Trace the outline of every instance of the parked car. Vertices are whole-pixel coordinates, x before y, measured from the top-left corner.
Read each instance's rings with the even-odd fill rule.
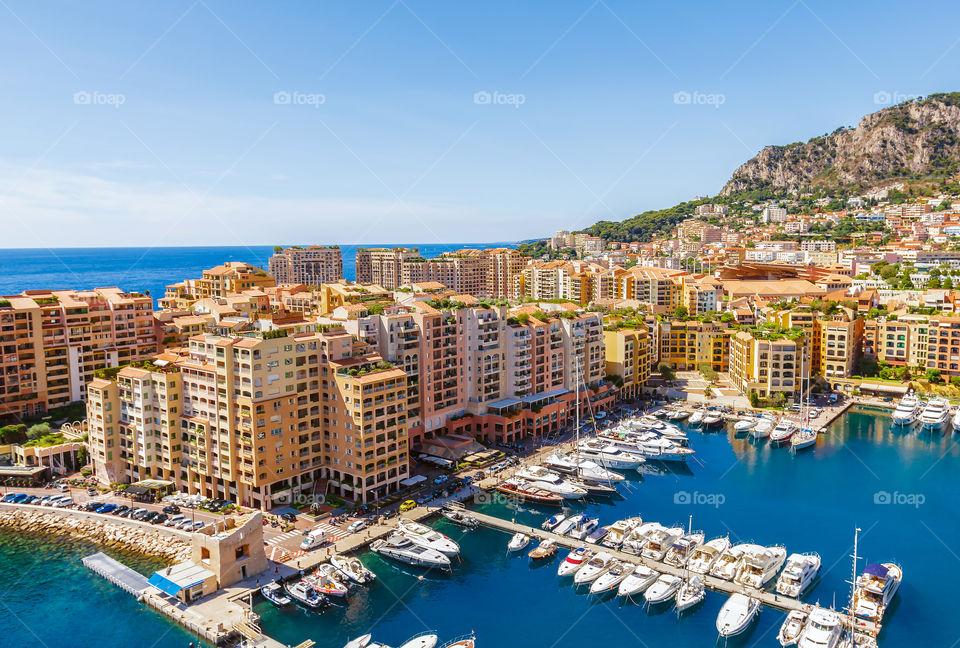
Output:
[[[169,505],[162,508],[162,512],[169,515],[176,514],[180,513],[180,507],[176,505]]]
[[[193,526],[193,521],[187,518],[178,523],[173,527],[182,530],[188,530]]]
[[[366,520],[361,519],[355,521],[351,524],[349,526],[347,530],[350,533],[354,533],[362,530],[366,528],[367,524]]]
[[[91,501],[85,504],[82,510],[89,511],[94,511],[104,504],[98,501]]]
[[[39,497],[35,495],[28,495],[28,497],[22,502],[25,504],[32,504],[39,503],[40,497]]]
[[[140,520],[150,512],[144,508],[137,508],[131,513],[129,517],[136,520]]]
[[[191,531],[197,531],[205,526],[204,521],[196,520],[189,525],[191,526],[186,527],[186,530]]]
[[[68,492],[69,490],[68,486],[64,485],[66,484],[59,483],[55,485],[57,489],[58,490],[63,493]]]
[[[182,514],[175,514],[170,517],[164,522],[165,526],[174,527],[183,522],[187,518]]]
[[[292,513],[284,513],[279,516],[282,519],[292,523],[296,523],[297,519],[296,515]]]
[[[52,496],[43,503],[44,506],[55,506],[60,500],[65,498],[66,496],[61,495],[57,496]]]
[[[151,524],[163,524],[168,518],[167,514],[159,513],[154,517],[150,520]]]
[[[433,481],[434,484],[439,485],[444,483],[449,480],[448,476],[444,475],[439,475],[441,476],[436,477]]]
[[[144,522],[152,523],[155,518],[163,514],[159,512],[153,511],[148,513],[140,520]]]
[[[97,513],[104,514],[109,514],[117,508],[117,505],[109,503],[103,505],[96,510]]]
[[[112,513],[113,515],[118,516],[123,516],[123,514],[129,511],[131,507],[124,505],[119,505]]]
[[[53,505],[57,508],[67,508],[73,506],[74,502],[71,497],[62,497]]]
[[[417,506],[416,501],[412,500],[406,500],[400,505],[399,510],[401,513],[411,510]]]

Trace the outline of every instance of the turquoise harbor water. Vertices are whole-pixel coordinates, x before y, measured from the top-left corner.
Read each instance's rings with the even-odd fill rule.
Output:
[[[952,591],[960,571],[956,540],[960,535],[960,504],[956,485],[960,435],[892,431],[886,413],[854,411],[832,425],[813,450],[795,455],[730,433],[690,434],[698,458],[684,471],[649,472],[629,482],[621,501],[576,506],[600,517],[603,524],[638,513],[648,520],[686,525],[688,517],[710,537],[729,534],[733,540],[785,545],[789,552],[818,551],[823,559],[822,578],[804,598],[826,604],[847,600],[854,526],[862,527],[860,553],[868,562],[895,561],[904,566],[905,580],[885,622],[880,646],[922,645],[949,648],[958,638]],[[380,575],[374,587],[357,590],[347,603],[317,614],[292,606],[281,611],[264,602],[255,605],[269,634],[291,645],[312,637],[321,648],[340,648],[348,639],[368,631],[392,646],[425,629],[437,629],[444,640],[474,629],[483,646],[505,648],[597,645],[601,643],[684,648],[711,646],[716,642],[715,619],[725,596],[709,591],[705,603],[678,619],[673,611],[587,596],[556,576],[557,559],[532,567],[527,557],[505,555],[506,535],[492,530],[462,531],[443,520],[435,525],[462,544],[462,561],[449,576],[427,573],[365,554],[362,560]],[[0,646],[67,648],[85,645],[183,647],[193,638],[79,565],[79,559],[93,548],[0,535],[0,600],[8,621],[0,636]],[[785,614],[765,608],[750,632],[727,642],[731,646],[777,646],[776,633]],[[492,502],[479,505],[481,510],[538,526],[548,513],[531,506]]]

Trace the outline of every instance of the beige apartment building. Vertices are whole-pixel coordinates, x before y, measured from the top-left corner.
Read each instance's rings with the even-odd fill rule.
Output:
[[[801,357],[804,347],[803,338],[793,340],[785,337],[771,336],[763,332],[739,331],[730,339],[730,378],[739,391],[745,395],[755,391],[760,397],[768,398],[777,393],[782,393],[788,398],[799,390],[801,377]],[[808,371],[808,359],[803,359],[804,369]]]
[[[819,338],[820,363],[817,368],[822,376],[829,380],[835,378],[846,378],[857,374],[856,369],[862,347],[862,341],[865,321],[861,318],[851,318],[841,314],[836,319],[830,320],[818,319],[816,323],[816,332]]]
[[[84,388],[97,369],[146,359],[159,350],[160,330],[154,319],[152,298],[138,293],[126,293],[117,288],[100,288],[87,291],[26,291],[20,295],[0,297],[0,416],[34,416],[85,398]]]
[[[128,483],[149,477],[174,481],[178,489],[266,510],[297,500],[331,493],[362,504],[396,490],[408,474],[407,406],[406,377],[402,370],[388,365],[376,354],[355,354],[353,337],[341,329],[284,336],[273,333],[231,337],[208,334],[192,337],[187,351],[162,353],[144,367],[125,367],[88,385],[88,417],[91,453],[97,478],[103,483]]]
[[[226,263],[204,271],[200,279],[190,279],[167,286],[164,297],[159,300],[160,308],[172,310],[187,309],[198,300],[206,298],[223,298],[250,290],[264,290],[276,285],[274,278],[261,268],[244,262],[226,262]]]
[[[412,258],[420,258],[419,250],[397,247],[395,248],[359,248],[356,253],[356,282],[362,284],[377,284],[388,290],[394,290],[402,286],[402,270],[404,262]]]
[[[620,393],[621,398],[636,398],[648,381],[653,361],[653,355],[647,328],[620,328],[615,330],[605,330],[603,334],[607,375],[618,376],[622,382]]]
[[[315,246],[305,247],[295,246],[278,251],[269,260],[269,273],[278,284],[303,284],[309,286],[318,286],[324,283],[333,283],[343,278],[343,266],[340,246]]]

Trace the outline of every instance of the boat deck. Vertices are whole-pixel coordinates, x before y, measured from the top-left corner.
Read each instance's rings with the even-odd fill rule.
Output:
[[[640,556],[617,551],[607,547],[594,545],[565,536],[561,536],[545,530],[520,524],[474,511],[470,511],[470,515],[478,519],[482,525],[512,534],[520,532],[539,539],[552,539],[559,546],[569,549],[576,549],[582,547],[592,547],[612,554],[622,561],[646,566],[659,572],[682,577],[687,575],[686,570]],[[808,613],[815,607],[811,604],[805,603],[794,598],[780,595],[775,592],[754,589],[731,581],[723,580],[709,575],[701,576],[705,585],[712,590],[729,594],[740,593],[757,599],[766,606],[786,611],[799,610]],[[857,619],[856,624],[859,630],[873,636],[879,635],[880,625],[871,622]]]

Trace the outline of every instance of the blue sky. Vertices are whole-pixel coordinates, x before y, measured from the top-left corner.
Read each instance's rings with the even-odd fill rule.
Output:
[[[717,192],[736,167],[767,144],[794,142],[850,125],[894,98],[958,89],[953,72],[960,61],[959,37],[942,27],[956,22],[960,8],[949,2],[827,2],[819,0],[731,2],[506,1],[228,2],[218,0],[153,2],[35,2],[0,0],[0,90],[0,206],[3,247],[235,244],[500,241],[543,236]]]

